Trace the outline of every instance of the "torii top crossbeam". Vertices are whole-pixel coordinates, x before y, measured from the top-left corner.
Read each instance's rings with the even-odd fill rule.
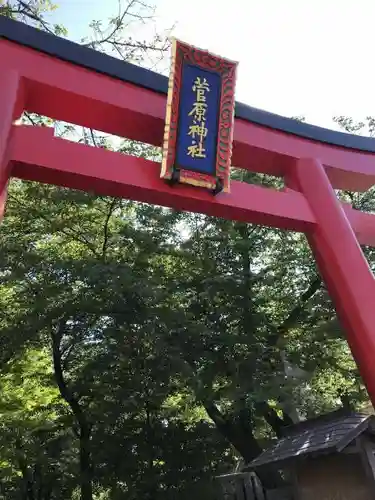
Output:
[[[334,189],[365,191],[375,183],[375,140],[319,128],[236,103],[232,164],[240,168],[285,178],[286,189],[279,191],[233,181],[230,193],[221,193],[215,197],[206,191],[185,185],[169,186],[160,177],[160,165],[154,162],[56,138],[51,128],[14,125],[24,110],[157,146],[162,146],[168,81],[165,77],[0,16],[0,208],[5,205],[7,181],[12,177],[53,184],[146,202],[284,229],[305,232],[346,332],[349,343],[373,403],[375,399],[375,309],[372,305],[375,295],[374,279],[359,244],[375,245],[375,216],[357,211],[338,201]]]

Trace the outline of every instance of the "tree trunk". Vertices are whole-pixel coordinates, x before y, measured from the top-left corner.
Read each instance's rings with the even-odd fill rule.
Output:
[[[145,406],[146,417],[145,424],[145,440],[147,444],[148,450],[148,467],[147,471],[148,481],[147,479],[148,486],[148,490],[146,496],[147,500],[155,500],[158,492],[157,484],[156,479],[156,473],[154,467],[154,462],[155,444],[153,423],[152,414],[152,409],[149,401],[147,399]]]
[[[92,427],[84,411],[79,402],[79,400],[65,382],[62,364],[61,353],[61,342],[66,326],[66,321],[61,319],[56,330],[51,332],[54,371],[56,380],[60,393],[64,400],[68,403],[77,423],[79,429],[78,433],[79,437],[79,448],[80,478],[81,500],[93,500],[92,478],[93,474],[91,460],[91,449],[90,442]]]
[[[245,421],[242,419],[237,423],[225,418],[225,417],[220,411],[214,403],[205,403],[204,405],[207,412],[210,417],[215,423],[218,430],[227,441],[229,441],[241,456],[246,464],[248,464],[262,453],[263,449],[259,444],[254,436],[251,426],[250,418]],[[272,489],[283,485],[284,483],[280,474],[276,471],[270,471],[265,474],[259,471],[258,475],[263,485],[267,489]]]
[[[34,493],[33,485],[33,481],[31,475],[24,453],[23,448],[21,441],[18,438],[16,441],[16,446],[18,458],[18,464],[22,474],[22,491],[23,489],[22,495],[25,500],[35,500]]]
[[[278,438],[282,438],[284,434],[284,429],[294,423],[292,419],[289,414],[283,412],[283,418],[279,417],[275,409],[271,407],[268,403],[264,401],[257,404],[257,410],[259,414],[263,416],[266,421],[270,426],[275,433]]]
[[[92,500],[93,496],[92,485],[92,472],[91,461],[90,444],[91,430],[89,426],[85,425],[80,425],[80,434],[79,438],[80,450],[80,480],[81,496],[81,500]]]

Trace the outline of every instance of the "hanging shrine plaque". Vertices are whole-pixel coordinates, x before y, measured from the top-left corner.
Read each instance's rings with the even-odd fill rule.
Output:
[[[183,43],[177,40],[172,41],[172,62],[169,83],[161,177],[173,183],[183,183],[210,189],[215,195],[221,191],[229,191],[230,170],[233,134],[235,98],[235,87],[237,63],[222,58]]]

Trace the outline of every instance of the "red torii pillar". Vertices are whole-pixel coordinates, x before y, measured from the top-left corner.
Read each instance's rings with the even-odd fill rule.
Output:
[[[361,191],[369,189],[375,182],[375,140],[326,130],[300,123],[237,104],[234,135],[233,166],[286,178],[287,189],[278,191],[236,182],[231,182],[231,192],[213,197],[211,193],[184,185],[170,186],[160,179],[160,165],[151,161],[70,142],[54,137],[52,129],[42,127],[16,126],[13,121],[25,110],[158,146],[162,146],[167,83],[163,77],[7,19],[0,17],[0,58],[3,64],[0,79],[0,199],[4,205],[8,178],[15,177],[90,191],[105,195],[116,196],[237,220],[306,233],[320,270],[346,332],[348,341],[371,399],[375,405],[375,308],[370,306],[375,296],[374,278],[358,243],[375,246],[375,216],[354,210],[337,199],[334,189]]]
[[[306,198],[315,216],[316,225],[306,234],[320,271],[335,305],[340,320],[347,334],[347,339],[350,347],[368,391],[373,405],[375,401],[375,309],[372,302],[375,297],[375,283],[373,274],[363,253],[342,205],[339,201],[333,189],[322,164],[316,159],[302,159],[296,161],[295,166],[289,174],[289,185],[299,190]]]
[[[9,143],[13,122],[22,115],[24,108],[23,91],[22,93],[23,86],[19,74],[15,71],[10,70],[0,74],[0,219],[4,213],[6,198],[6,189],[10,173]]]

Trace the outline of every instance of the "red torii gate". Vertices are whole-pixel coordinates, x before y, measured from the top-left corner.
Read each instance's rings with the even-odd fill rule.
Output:
[[[232,164],[241,168],[285,178],[286,189],[279,191],[232,181],[230,193],[222,193],[215,197],[209,192],[184,185],[168,186],[160,177],[160,164],[151,161],[71,142],[55,137],[52,128],[14,125],[24,110],[157,146],[162,146],[166,102],[167,78],[0,16],[0,210],[2,215],[6,199],[6,187],[10,176],[171,207],[179,209],[306,233],[320,270],[346,332],[348,341],[372,401],[375,406],[375,281],[359,244],[375,245],[375,216],[355,210],[337,200],[334,189],[365,191],[375,183],[375,140],[332,131],[309,125],[268,113],[237,103],[236,110]]]

